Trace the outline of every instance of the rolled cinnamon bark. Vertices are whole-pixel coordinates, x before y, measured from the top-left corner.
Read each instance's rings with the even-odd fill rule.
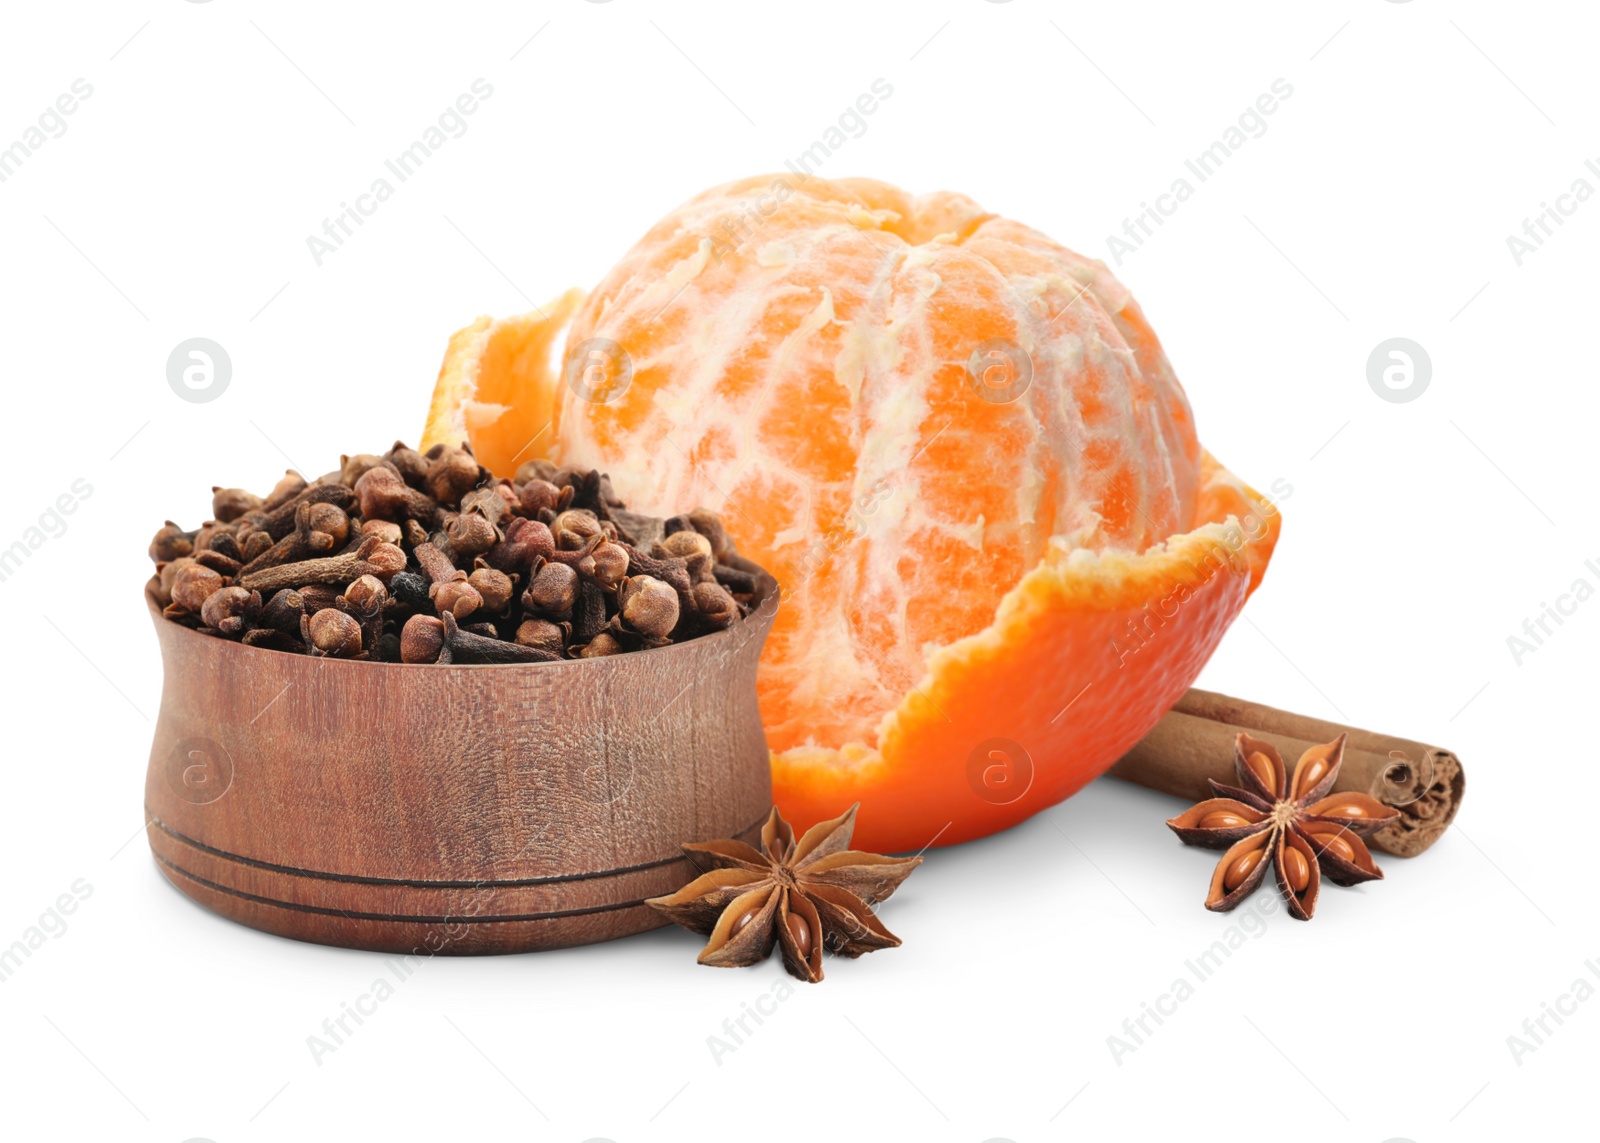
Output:
[[[1464,792],[1464,774],[1458,758],[1449,751],[1407,739],[1344,726],[1207,691],[1191,689],[1149,734],[1108,771],[1111,776],[1195,801],[1213,796],[1207,779],[1234,785],[1234,739],[1241,730],[1275,745],[1290,767],[1307,748],[1345,734],[1349,735],[1336,791],[1361,791],[1400,811],[1400,820],[1368,839],[1372,845],[1396,856],[1412,857],[1431,847],[1454,818]]]

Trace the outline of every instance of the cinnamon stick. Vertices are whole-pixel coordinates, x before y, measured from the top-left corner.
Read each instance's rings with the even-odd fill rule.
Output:
[[[1348,733],[1343,765],[1334,790],[1364,792],[1400,811],[1400,820],[1369,838],[1370,845],[1404,858],[1419,854],[1435,843],[1456,815],[1464,790],[1464,771],[1453,752],[1407,739],[1345,726],[1198,689],[1190,689],[1148,735],[1108,771],[1111,776],[1194,801],[1213,796],[1207,779],[1234,785],[1234,739],[1241,730],[1275,745],[1290,766],[1309,747]]]

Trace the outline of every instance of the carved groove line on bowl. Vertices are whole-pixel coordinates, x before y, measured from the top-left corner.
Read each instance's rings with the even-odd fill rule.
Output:
[[[528,887],[616,877],[688,861],[689,856],[681,854],[641,863],[602,870],[539,876],[526,878],[453,880],[389,878],[346,874],[300,868],[259,860],[214,847],[188,837],[165,824],[146,807],[146,816],[149,823],[179,843],[226,861],[281,874],[350,884],[433,889],[483,889]],[[742,839],[758,831],[765,822],[767,815],[763,816],[734,835]]]

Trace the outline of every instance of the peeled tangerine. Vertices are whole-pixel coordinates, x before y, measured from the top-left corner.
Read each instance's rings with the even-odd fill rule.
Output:
[[[1265,571],[1281,522],[1272,505],[1200,448],[1186,396],[1139,306],[1104,266],[952,192],[915,196],[874,180],[776,175],[740,181],[702,193],[655,225],[586,298],[574,290],[531,316],[476,322],[450,340],[423,443],[470,441],[483,464],[503,476],[534,456],[610,472],[617,494],[644,512],[697,503],[720,511],[742,552],[773,570],[783,587],[782,606],[762,660],[759,686],[778,806],[791,821],[824,821],[861,802],[856,842],[879,853],[964,841],[1006,828],[1079,790],[1145,735],[1191,683]]]

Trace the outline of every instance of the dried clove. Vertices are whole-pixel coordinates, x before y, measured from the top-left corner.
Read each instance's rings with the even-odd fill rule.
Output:
[[[251,521],[277,541],[289,534],[294,528],[298,510],[302,504],[327,503],[337,505],[348,513],[355,512],[358,507],[355,495],[348,489],[336,484],[314,484],[306,487],[293,497],[270,511],[265,510]]]
[[[519,494],[519,506],[525,516],[536,518],[543,509],[558,512],[564,508],[562,500],[564,494],[570,503],[571,495],[570,490],[564,490],[541,478],[533,476],[522,485]]]
[[[309,583],[298,590],[307,614],[335,606],[340,590],[335,586],[328,584]]]
[[[194,558],[197,563],[212,570],[225,577],[231,577],[239,573],[241,566],[240,562],[214,549],[209,549],[196,553]]]
[[[334,608],[326,608],[302,619],[302,637],[313,655],[342,658],[354,658],[362,654],[362,637],[360,624],[351,616]]]
[[[262,509],[269,513],[294,499],[307,487],[307,483],[301,475],[289,469],[262,503]]]
[[[771,579],[737,554],[715,514],[699,511],[666,519],[627,511],[602,472],[560,468],[541,458],[522,466],[513,480],[495,480],[466,446],[438,445],[421,454],[398,442],[388,452],[343,455],[339,468],[310,483],[290,471],[265,499],[235,488],[213,488],[212,519],[193,532],[168,520],[149,543],[157,573],[149,593],[171,621],[252,647],[327,657],[409,663],[533,663],[625,653],[709,634],[738,623]]]
[[[579,576],[575,569],[563,563],[539,561],[535,566],[533,576],[522,597],[523,606],[537,615],[553,619],[569,615],[577,602],[579,590]]]
[[[240,577],[239,585],[252,590],[274,591],[282,587],[312,584],[340,584],[370,573],[383,581],[405,569],[407,560],[403,550],[369,535],[356,551],[269,568]]]
[[[370,454],[359,454],[352,456],[341,456],[341,463],[337,481],[352,490],[362,475],[373,468],[385,463],[385,458]]]
[[[420,453],[401,442],[397,441],[384,457],[401,475],[408,485],[419,490],[424,489],[429,463]]]
[[[683,530],[669,534],[653,546],[652,556],[662,559],[680,559],[684,561],[693,583],[713,582],[715,565],[712,542],[697,531]]]
[[[408,664],[434,663],[438,661],[443,645],[443,622],[432,615],[416,614],[407,620],[400,634],[400,653],[401,661]]]
[[[740,607],[730,592],[721,583],[697,583],[692,592],[697,613],[711,629],[718,630],[731,626],[741,615]]]
[[[290,635],[299,635],[302,618],[307,614],[304,596],[293,588],[284,588],[273,594],[266,602],[260,614],[261,621],[265,626]]]
[[[572,639],[579,643],[589,643],[604,627],[607,620],[607,612],[605,596],[601,588],[593,580],[585,579],[580,582],[578,599],[572,612]]]
[[[434,499],[406,484],[399,472],[392,464],[385,462],[368,470],[356,481],[355,494],[359,500],[360,515],[365,519],[432,521],[437,513],[437,505]]]
[[[186,532],[169,519],[156,533],[149,546],[148,553],[153,562],[169,562],[192,554],[195,534],[191,532]]]
[[[475,614],[483,608],[485,602],[477,589],[464,579],[435,584],[430,592],[435,608],[441,616],[448,614],[459,620]]]
[[[714,570],[715,582],[734,594],[750,595],[757,590],[758,583],[755,574],[740,568],[725,564],[717,564]]]
[[[566,642],[566,638],[561,626],[542,619],[532,618],[525,620],[518,626],[513,641],[525,646],[535,647],[549,652],[558,657],[562,655]]]
[[[243,568],[243,573],[248,574],[270,567],[304,560],[342,548],[350,536],[350,522],[347,513],[337,505],[326,502],[303,502],[297,508],[293,530]]]
[[[482,470],[469,447],[443,446],[435,456],[430,449],[430,462],[425,477],[425,486],[434,500],[441,502],[457,502],[480,483]]]
[[[452,550],[458,558],[469,559],[483,554],[498,544],[503,537],[498,528],[482,514],[465,511],[452,516],[446,521],[445,530]]]
[[[515,594],[515,583],[511,577],[502,571],[485,566],[479,566],[468,577],[468,585],[475,590],[480,597],[482,609],[491,614],[504,615]]]
[[[647,575],[624,578],[619,591],[619,614],[628,628],[651,640],[665,640],[677,625],[680,611],[678,595],[667,583]]]
[[[601,632],[586,644],[574,648],[577,658],[590,658],[601,657],[623,653],[627,649],[615,637],[606,632]]]
[[[403,661],[410,663],[428,662],[474,664],[547,662],[560,657],[536,647],[522,645],[462,630],[454,617],[447,612],[438,619],[426,616],[417,616],[408,621],[401,635]]]
[[[219,522],[232,522],[249,513],[260,509],[264,503],[263,499],[243,489],[213,486],[212,513]]]
[[[244,645],[272,650],[298,654],[306,653],[306,646],[299,637],[270,627],[248,629],[240,640]]]
[[[611,541],[603,541],[595,545],[588,560],[581,565],[581,570],[592,577],[606,591],[617,589],[626,577],[630,561],[627,550],[619,543]]]
[[[172,583],[170,594],[172,603],[185,611],[198,614],[209,596],[225,586],[224,576],[197,562],[191,562],[177,573]]]
[[[396,574],[389,582],[389,590],[394,603],[408,613],[425,612],[431,610],[431,603],[428,592],[428,582],[422,573],[405,571]]]
[[[559,514],[551,527],[558,549],[568,551],[585,549],[592,538],[604,535],[601,522],[592,512],[584,509],[570,509]]]
[[[370,519],[363,522],[360,529],[362,535],[378,535],[384,542],[399,546],[405,537],[401,527],[393,522],[385,520]]]
[[[219,588],[204,599],[200,609],[201,618],[206,626],[229,638],[239,638],[258,616],[262,606],[260,594],[236,586]]]
[[[249,533],[241,543],[241,559],[245,565],[250,564],[273,547],[274,543],[269,533],[262,530],[254,530]]]
[[[355,619],[361,629],[362,645],[371,653],[376,653],[384,633],[384,612],[390,594],[382,581],[371,575],[363,575],[352,582],[342,595],[335,600],[335,608]]]
[[[716,513],[704,508],[696,508],[687,515],[692,527],[711,542],[714,556],[720,562],[725,561],[736,554],[736,549],[720,516]]]
[[[517,516],[505,527],[503,539],[487,552],[484,558],[488,565],[510,574],[527,574],[537,559],[550,557],[555,549],[554,540],[549,528],[541,521]]]

